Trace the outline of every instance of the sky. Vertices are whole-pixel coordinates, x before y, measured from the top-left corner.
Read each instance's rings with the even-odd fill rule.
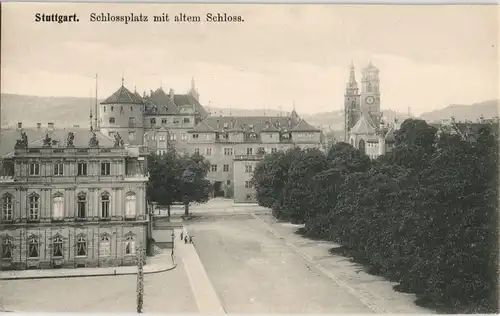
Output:
[[[123,77],[125,86],[140,93],[161,87],[167,91],[171,88],[178,93],[187,92],[193,76],[203,104],[218,107],[291,110],[294,103],[298,113],[313,113],[339,110],[343,108],[345,85],[349,76],[349,63],[354,62],[358,82],[363,68],[371,61],[380,71],[381,108],[407,113],[409,108],[416,115],[452,104],[468,104],[498,98],[499,7],[482,5],[289,5],[123,4],[68,4],[2,3],[1,54],[1,92],[45,96],[95,96],[95,74],[99,73],[98,98],[106,98],[119,88]],[[127,15],[132,13],[151,16],[161,13],[199,15],[204,19],[206,13],[226,13],[232,16],[243,16],[243,23],[173,23],[93,23],[88,20],[91,13],[110,13],[114,15]],[[79,14],[80,22],[63,24],[34,22],[35,13]]]

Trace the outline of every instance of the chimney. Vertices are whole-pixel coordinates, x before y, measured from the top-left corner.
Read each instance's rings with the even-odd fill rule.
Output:
[[[48,123],[48,129],[49,131],[53,131],[54,129],[54,123],[50,122],[52,123]]]
[[[169,96],[172,101],[174,100],[174,94],[175,96],[174,92],[174,91],[175,90],[171,89],[169,91]]]
[[[22,129],[22,122],[18,122],[17,124],[17,128],[20,129]]]
[[[41,129],[41,123],[37,123],[37,129]]]

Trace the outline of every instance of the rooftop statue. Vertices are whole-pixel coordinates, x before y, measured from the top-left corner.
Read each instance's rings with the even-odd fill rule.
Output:
[[[47,132],[43,140],[43,144],[42,147],[51,147],[52,145],[52,140],[48,133]]]
[[[92,134],[92,136],[89,141],[89,147],[97,147],[99,146],[99,142],[95,133],[94,131]]]
[[[67,136],[67,147],[74,147],[74,137],[75,137],[73,132],[69,132]]]
[[[28,146],[28,139],[27,135],[23,130],[21,133],[21,139],[17,140],[14,148],[17,149],[23,148],[27,148]]]
[[[124,143],[119,133],[115,133],[114,136],[115,140],[114,147],[117,148],[124,147]]]

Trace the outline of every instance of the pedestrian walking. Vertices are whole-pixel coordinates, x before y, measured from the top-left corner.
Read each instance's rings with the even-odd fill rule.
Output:
[[[185,235],[184,240],[184,241],[186,245],[188,241],[188,237],[186,236]]]
[[[191,243],[192,245],[193,241],[193,236],[190,236],[189,239],[189,243]]]
[[[183,231],[181,231],[180,238],[182,241],[184,238]]]

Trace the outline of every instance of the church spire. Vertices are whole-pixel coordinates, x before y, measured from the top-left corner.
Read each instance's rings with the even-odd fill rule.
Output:
[[[357,82],[355,76],[355,68],[353,63],[351,59],[351,62],[349,67],[350,69],[349,80],[346,87],[346,95],[357,95],[358,93],[358,87]]]
[[[194,97],[198,102],[199,100],[199,94],[196,88],[195,84],[195,80],[194,75],[191,80],[191,84],[190,91],[189,90],[190,95]]]

